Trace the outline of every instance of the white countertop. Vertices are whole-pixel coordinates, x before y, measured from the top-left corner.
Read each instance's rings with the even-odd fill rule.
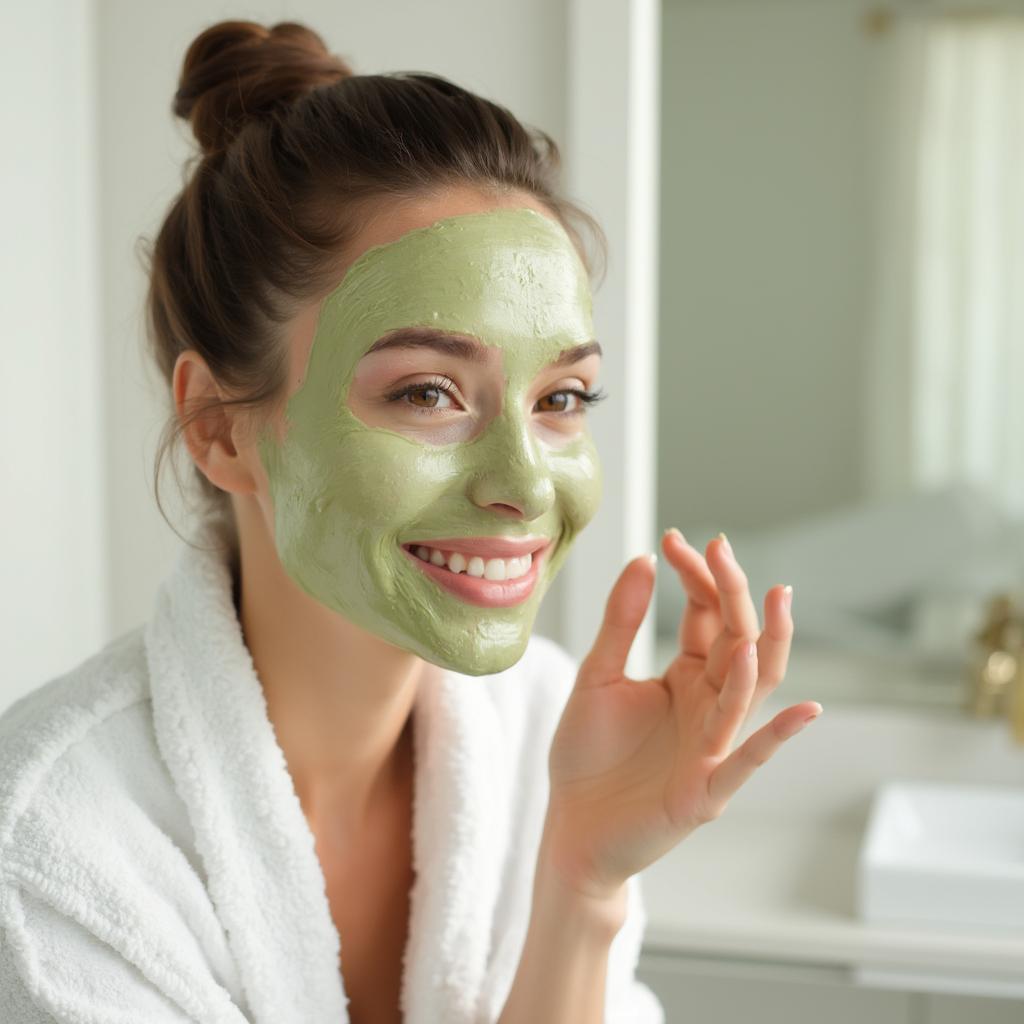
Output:
[[[820,699],[825,711],[818,720],[787,743],[740,788],[718,819],[702,826],[641,875],[648,921],[644,951],[686,956],[743,959],[848,970],[850,979],[879,987],[1003,995],[1024,998],[1024,920],[1019,930],[928,926],[914,927],[861,920],[856,891],[858,857],[874,794],[882,784],[897,779],[1024,786],[1024,747],[1013,743],[1007,720],[977,720],[952,707],[843,701],[826,681],[836,679],[843,665],[804,655],[733,743],[735,747],[782,708],[805,699]],[[865,662],[863,672],[876,684],[892,682]]]
[[[917,928],[869,923],[858,918],[856,906],[856,868],[862,829],[731,815],[732,804],[720,818],[701,827],[641,875],[648,920],[644,948],[656,952],[794,962],[872,970],[904,972],[950,973],[987,982],[978,989],[993,992],[1005,982],[1005,994],[1024,993],[1024,921],[1019,931]]]

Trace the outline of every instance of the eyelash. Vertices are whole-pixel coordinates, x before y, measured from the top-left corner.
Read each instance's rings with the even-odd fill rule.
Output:
[[[390,393],[385,397],[388,402],[399,401],[409,395],[422,391],[437,390],[454,397],[454,383],[448,377],[435,377],[430,380],[413,384]],[[559,394],[571,394],[576,396],[582,404],[579,408],[566,412],[555,412],[555,415],[572,416],[584,414],[588,406],[596,404],[608,396],[601,388],[595,391],[571,388],[551,392],[544,397]],[[406,403],[419,414],[431,415],[445,410],[428,407],[413,406],[412,403]]]

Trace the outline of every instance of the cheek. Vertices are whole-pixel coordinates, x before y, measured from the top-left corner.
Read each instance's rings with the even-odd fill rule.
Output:
[[[339,440],[334,455],[324,467],[325,497],[332,508],[341,513],[349,524],[377,533],[390,529],[399,531],[439,500],[460,477],[462,468],[456,450],[429,446],[387,431],[355,426]]]
[[[597,512],[601,500],[603,483],[603,473],[596,449],[588,436],[551,455],[549,463],[564,518],[572,531],[578,533],[587,525]]]

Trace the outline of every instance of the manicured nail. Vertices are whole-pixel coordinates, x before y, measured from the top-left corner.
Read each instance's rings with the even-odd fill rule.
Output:
[[[793,593],[793,588],[790,584],[784,587],[784,598],[787,609],[792,609]]]

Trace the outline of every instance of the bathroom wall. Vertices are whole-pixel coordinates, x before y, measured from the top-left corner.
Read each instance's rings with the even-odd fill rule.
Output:
[[[34,0],[32,4],[5,5],[3,19],[4,52],[0,67],[0,119],[5,131],[0,157],[0,205],[3,242],[0,246],[0,296],[4,319],[0,381],[0,685],[0,706],[93,651],[106,634],[110,596],[106,576],[105,478],[101,389],[101,338],[98,296],[96,170],[93,17],[89,0]]]

